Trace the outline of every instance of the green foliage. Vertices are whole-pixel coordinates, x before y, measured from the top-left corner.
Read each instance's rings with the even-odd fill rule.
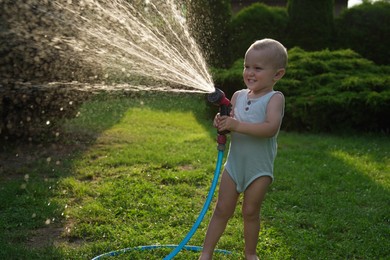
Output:
[[[227,28],[231,18],[231,3],[227,0],[217,0],[213,1],[205,0],[200,0],[194,1],[186,0],[187,12],[187,21],[192,35],[200,46],[209,65],[213,66],[224,67],[227,62],[227,58],[226,54],[228,34]]]
[[[352,49],[366,58],[379,64],[388,65],[390,57],[390,41],[390,1],[363,1],[363,4],[346,9],[338,17],[334,18],[333,13],[334,4],[332,0],[289,0],[286,8],[275,8],[259,3],[255,3],[248,7],[243,9],[233,17],[229,27],[230,38],[229,42],[230,52],[230,64],[242,57],[249,45],[258,39],[267,37],[279,40],[288,48],[297,47],[311,51],[326,49]]]
[[[372,3],[365,1],[364,3],[349,9],[342,13],[336,20],[336,24],[337,38],[338,42],[337,47],[342,48],[350,48],[359,53],[363,56],[380,64],[390,64],[390,2],[381,1]]]
[[[229,42],[230,44],[231,60],[235,60],[244,56],[247,49],[254,41],[264,38],[271,38],[282,41],[287,23],[287,13],[285,8],[275,7],[271,7],[261,3],[255,3],[246,8],[244,8],[233,17],[230,26],[229,31],[231,35]]]
[[[368,60],[364,59],[354,51],[350,50],[307,52],[298,48],[294,48],[289,51],[289,66],[283,79],[276,84],[275,89],[282,91],[286,97],[286,110],[283,125],[284,129],[295,130],[306,130],[319,132],[350,131],[389,131],[390,127],[388,119],[390,112],[390,66],[379,66]],[[242,68],[243,60],[239,59],[229,70],[214,70],[216,84],[230,96],[237,90],[245,87],[242,78]]]
[[[320,50],[329,47],[333,34],[333,7],[334,5],[333,0],[318,0],[314,1],[310,0],[289,0],[287,9],[289,17],[287,30],[288,40],[287,46],[289,47],[298,46],[307,50]]]

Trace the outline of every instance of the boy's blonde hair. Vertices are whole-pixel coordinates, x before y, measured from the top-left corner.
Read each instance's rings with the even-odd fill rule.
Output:
[[[276,68],[279,69],[283,68],[284,70],[287,66],[287,62],[288,58],[287,49],[279,42],[275,40],[266,38],[264,39],[255,41],[248,49],[247,52],[252,49],[257,50],[269,50],[271,55],[273,59],[272,60]]]

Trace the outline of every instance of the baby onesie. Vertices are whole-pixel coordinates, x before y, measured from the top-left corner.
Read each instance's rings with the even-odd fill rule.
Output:
[[[256,179],[262,176],[269,176],[274,180],[273,171],[274,160],[277,152],[277,133],[275,136],[268,138],[263,138],[232,132],[229,151],[225,165],[225,168],[233,180],[236,184],[236,188],[239,193],[244,192],[249,185]],[[273,95],[280,92],[273,91],[253,100],[248,98],[249,89],[245,89],[239,91],[234,107],[234,117],[240,121],[254,123],[262,123],[266,118],[266,111],[268,103]]]

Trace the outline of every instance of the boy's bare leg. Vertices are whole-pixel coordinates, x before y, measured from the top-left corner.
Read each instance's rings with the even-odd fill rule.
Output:
[[[242,210],[244,221],[244,227],[245,249],[245,256],[247,260],[257,260],[256,249],[258,241],[260,228],[260,212],[261,206],[266,194],[268,186],[270,185],[272,181],[270,177],[266,176],[265,177],[261,177],[252,182],[250,186],[246,190],[244,194],[244,200]]]
[[[225,170],[222,175],[219,191],[217,204],[215,208],[207,230],[202,253],[199,260],[208,260],[212,259],[214,248],[215,250],[216,245],[225,229],[229,218],[233,215],[239,195],[239,194],[236,190],[236,186],[234,182]]]

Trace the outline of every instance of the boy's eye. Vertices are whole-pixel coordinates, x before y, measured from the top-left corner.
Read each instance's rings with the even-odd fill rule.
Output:
[[[249,65],[244,65],[244,69],[251,69],[251,68],[257,71],[260,71],[264,69],[261,67],[256,66],[252,67]]]

